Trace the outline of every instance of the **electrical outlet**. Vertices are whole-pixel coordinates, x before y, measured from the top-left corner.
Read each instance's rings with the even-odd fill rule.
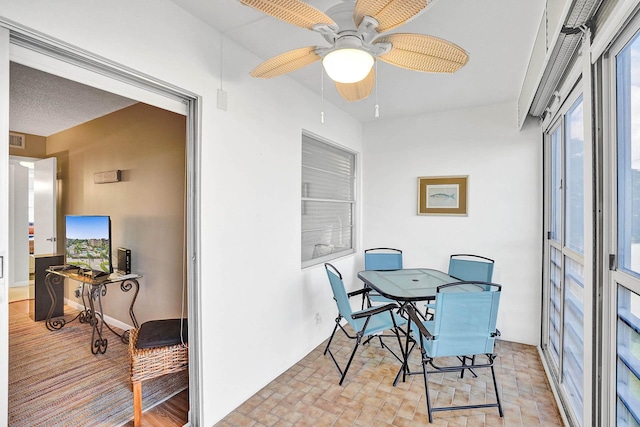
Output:
[[[316,324],[317,325],[321,324],[322,322],[322,318],[319,312],[317,312],[315,316]]]

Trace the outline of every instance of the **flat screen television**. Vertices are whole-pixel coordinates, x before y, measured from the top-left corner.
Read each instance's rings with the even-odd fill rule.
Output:
[[[85,269],[89,269],[106,273],[113,273],[111,262],[111,224],[109,216],[91,215],[66,215],[65,242],[65,264],[75,266]]]

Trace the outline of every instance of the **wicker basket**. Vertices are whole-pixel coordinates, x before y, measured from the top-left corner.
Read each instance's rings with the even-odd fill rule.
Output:
[[[181,344],[163,347],[138,349],[136,345],[139,329],[130,329],[129,347],[130,373],[134,397],[134,426],[137,427],[141,424],[142,410],[142,403],[141,382],[156,377],[188,369],[188,345]]]

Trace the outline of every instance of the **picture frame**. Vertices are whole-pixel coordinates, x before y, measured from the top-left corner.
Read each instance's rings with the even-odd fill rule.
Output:
[[[468,211],[467,197],[468,189],[468,176],[437,176],[433,177],[418,177],[418,215],[449,215],[466,216]]]

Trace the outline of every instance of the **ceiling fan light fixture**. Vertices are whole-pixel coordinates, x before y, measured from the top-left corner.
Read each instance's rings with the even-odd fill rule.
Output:
[[[352,48],[344,48],[335,50],[329,53],[324,57],[323,62],[324,69],[332,80],[341,83],[354,83],[363,80],[369,73],[374,63],[374,59],[372,55],[362,49]]]

